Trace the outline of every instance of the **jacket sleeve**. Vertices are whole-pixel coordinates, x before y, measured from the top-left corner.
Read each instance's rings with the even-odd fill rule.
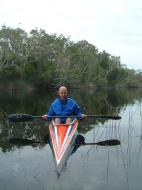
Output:
[[[80,106],[75,102],[74,110],[74,114],[80,119],[82,118],[82,114]]]
[[[51,117],[55,115],[52,104],[49,109],[47,114],[48,116],[47,120],[50,121],[53,119]]]

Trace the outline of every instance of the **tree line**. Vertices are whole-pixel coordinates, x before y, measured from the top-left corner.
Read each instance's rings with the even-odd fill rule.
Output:
[[[21,80],[25,81],[30,82],[38,87],[56,87],[63,84],[73,87],[84,86],[105,85],[129,87],[137,87],[141,86],[142,82],[142,72],[133,70],[128,68],[121,64],[120,57],[113,56],[105,51],[99,51],[96,47],[85,40],[74,42],[62,35],[48,34],[45,30],[41,29],[34,29],[27,33],[23,29],[17,28],[11,28],[6,26],[2,26],[0,30],[0,81],[14,81]]]

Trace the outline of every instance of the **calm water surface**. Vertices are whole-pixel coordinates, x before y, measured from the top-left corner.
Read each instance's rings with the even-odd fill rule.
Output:
[[[75,153],[71,155],[68,160],[67,164],[59,178],[57,177],[51,149],[49,144],[18,144],[20,143],[11,144],[9,140],[15,138],[41,140],[49,133],[48,128],[48,123],[38,120],[32,122],[10,123],[6,119],[9,114],[16,113],[28,113],[32,115],[41,115],[46,113],[49,105],[56,96],[56,92],[46,94],[18,92],[8,93],[1,92],[0,95],[0,174],[0,190],[45,190],[49,189],[54,190],[58,189],[67,190],[75,189],[78,190],[134,190],[141,190],[142,184],[141,175],[142,177],[142,89],[136,90],[133,89],[128,91],[121,89],[119,91],[109,90],[82,90],[75,90],[70,93],[71,97],[75,98],[81,106],[84,112],[88,114],[100,114],[119,115],[123,118],[120,120],[102,120],[88,119],[79,123],[78,132],[84,136],[86,142],[96,142],[108,139],[119,139],[121,144],[116,146],[80,146]]]

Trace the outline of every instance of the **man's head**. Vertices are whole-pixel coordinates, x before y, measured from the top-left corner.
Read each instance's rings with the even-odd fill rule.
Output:
[[[68,91],[66,87],[65,86],[61,86],[58,91],[58,94],[60,98],[62,101],[66,100],[68,95]]]

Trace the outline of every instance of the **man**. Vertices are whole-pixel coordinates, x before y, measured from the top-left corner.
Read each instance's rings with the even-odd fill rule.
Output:
[[[53,101],[53,102],[50,107],[47,115],[42,115],[43,119],[50,121],[52,120],[52,116],[57,116],[56,120],[55,118],[55,123],[57,124],[64,123],[68,124],[72,121],[71,120],[70,116],[75,116],[80,119],[82,119],[86,117],[86,115],[82,113],[80,108],[76,101],[68,97],[68,91],[66,87],[65,86],[61,86],[59,89],[58,93],[59,97]],[[62,116],[62,118],[59,117]],[[63,117],[64,116],[66,117]]]

